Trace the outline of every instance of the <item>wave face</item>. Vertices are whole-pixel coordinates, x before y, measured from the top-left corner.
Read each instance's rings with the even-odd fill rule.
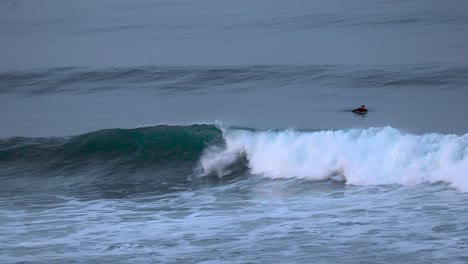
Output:
[[[101,162],[117,161],[121,164],[125,164],[134,166],[145,164],[168,166],[175,162],[196,162],[204,148],[209,144],[222,141],[221,131],[214,126],[210,125],[172,126],[161,126],[132,129],[111,129],[98,131],[68,138],[11,138],[0,141],[0,162],[34,162],[51,165],[58,167],[66,167],[76,163],[83,164]]]
[[[195,183],[188,177],[192,172],[203,152],[206,147],[212,144],[223,145],[222,131],[211,125],[171,126],[162,125],[160,126],[131,129],[111,129],[98,131],[67,138],[13,138],[0,140],[0,178],[2,189],[0,196],[5,196],[23,194],[35,194],[39,192],[88,197],[121,198],[131,195],[141,195],[145,193],[165,193],[189,188]]]
[[[269,178],[296,178],[318,180],[337,176],[345,179],[348,184],[357,185],[371,185],[390,184],[413,185],[423,183],[445,182],[462,191],[468,191],[468,135],[459,136],[455,135],[433,134],[418,135],[406,134],[396,129],[389,127],[364,129],[308,132],[291,130],[283,131],[266,131],[262,132],[243,130],[226,130],[224,134],[227,146],[221,150],[212,150],[206,153],[201,161],[206,171],[217,173],[222,175],[225,168],[240,158],[246,159],[252,174],[259,174]]]

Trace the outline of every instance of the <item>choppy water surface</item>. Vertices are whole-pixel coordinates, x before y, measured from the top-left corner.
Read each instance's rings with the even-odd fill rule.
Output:
[[[37,262],[71,261],[76,262],[165,262],[169,263],[214,261],[219,262],[268,262],[280,259],[290,262],[360,262],[364,259],[376,263],[398,262],[402,260],[421,263],[431,261],[466,262],[467,234],[466,197],[442,186],[394,187],[350,187],[341,183],[328,181],[315,183],[289,180],[268,181],[252,177],[206,188],[158,196],[152,195],[121,199],[103,198],[83,201],[59,196],[30,196],[14,197],[9,204],[2,202],[2,235],[9,243],[2,246],[2,258],[8,262],[24,261]]]

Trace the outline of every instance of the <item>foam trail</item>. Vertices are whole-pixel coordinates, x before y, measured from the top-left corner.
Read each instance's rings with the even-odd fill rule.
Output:
[[[281,131],[251,131],[235,129],[228,129],[223,132],[226,143],[225,149],[207,151],[201,159],[202,166],[209,172],[214,172],[220,175],[227,174],[223,170],[238,158],[244,155],[247,159],[249,168],[253,174],[258,174],[271,178],[287,178],[322,179],[338,175],[343,176],[348,184],[357,185],[369,185],[390,184],[413,185],[423,183],[445,182],[462,191],[468,191],[468,133],[462,136],[438,134],[432,134],[416,135],[403,133],[397,129],[387,127],[381,128],[309,132],[303,132],[291,130]]]

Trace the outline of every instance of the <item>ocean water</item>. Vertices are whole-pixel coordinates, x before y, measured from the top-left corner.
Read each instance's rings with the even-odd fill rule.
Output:
[[[468,2],[462,0],[438,1],[333,0],[329,1],[245,1],[213,0],[109,1],[5,0],[0,2],[0,187],[0,263],[438,263],[468,263]],[[351,110],[365,103],[369,114],[356,116]]]

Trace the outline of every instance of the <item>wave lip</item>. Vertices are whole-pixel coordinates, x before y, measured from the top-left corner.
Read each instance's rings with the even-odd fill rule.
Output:
[[[295,178],[319,180],[336,176],[342,176],[348,184],[357,185],[371,185],[390,184],[413,185],[424,183],[445,182],[462,191],[468,191],[468,133],[462,136],[438,134],[428,134],[420,135],[406,134],[396,129],[389,127],[379,128],[309,132],[301,132],[292,130],[280,131],[268,131],[224,130],[224,137],[227,145],[224,149],[207,151],[201,161],[206,171],[218,173],[241,157],[245,157],[252,173],[262,175],[269,178]]]

